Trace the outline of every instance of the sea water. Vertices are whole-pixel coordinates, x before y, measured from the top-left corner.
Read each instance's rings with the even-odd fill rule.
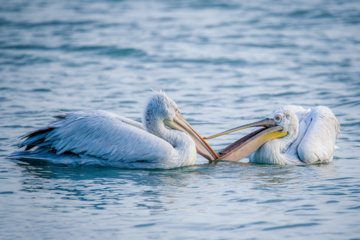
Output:
[[[198,1],[123,1],[107,0],[77,1],[13,0],[0,3],[0,239],[304,239],[360,239],[360,120],[360,2],[335,0],[269,1],[238,1],[232,0]],[[237,163],[220,162],[210,164],[199,155],[195,166],[166,170],[132,170],[112,168],[81,167],[74,168],[9,160],[4,157],[17,149],[21,135],[47,124],[53,115],[81,110],[102,109],[139,121],[150,89],[163,90],[179,105],[183,115],[199,134],[206,136],[243,124],[264,118],[274,109],[286,104],[296,104],[307,108],[322,105],[330,107],[339,121],[342,133],[336,144],[339,148],[334,152],[334,163],[308,166],[273,166],[250,164],[246,158]],[[217,152],[244,135],[245,130],[207,141]]]

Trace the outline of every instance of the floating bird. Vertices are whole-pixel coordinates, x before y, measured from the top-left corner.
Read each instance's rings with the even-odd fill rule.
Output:
[[[110,166],[128,168],[173,168],[195,164],[197,152],[209,160],[214,160],[219,157],[206,142],[196,133],[182,116],[176,103],[163,92],[153,92],[148,101],[142,119],[143,124],[121,116],[105,111],[84,111],[55,116],[55,120],[46,126],[25,135],[26,140],[21,143],[18,147],[25,147],[25,151],[14,152],[9,158],[31,160],[42,160],[53,163],[75,166],[84,165]]]
[[[335,148],[335,141],[340,133],[340,129],[339,124],[334,114],[328,107],[320,106],[310,109],[305,109],[299,106],[289,105],[274,110],[266,119],[234,128],[204,139],[213,138],[243,129],[253,127],[263,127],[230,145],[226,148],[219,152],[220,160],[236,161],[248,156],[250,153],[249,161],[255,163],[283,165],[327,163],[332,161]],[[242,146],[246,143],[246,147]]]

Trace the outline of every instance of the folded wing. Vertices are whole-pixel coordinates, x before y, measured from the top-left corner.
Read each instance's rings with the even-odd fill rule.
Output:
[[[339,136],[340,132],[339,124],[331,110],[328,108],[323,106],[319,106],[311,110],[311,111],[301,123],[300,121],[299,130],[299,135],[303,135],[303,136],[298,146],[297,151],[299,157],[303,162],[308,163],[324,163],[332,161],[333,153],[335,149],[335,139]]]
[[[53,152],[57,155],[61,155],[69,153],[81,156],[89,156],[99,158],[108,161],[137,162],[138,161],[157,162],[165,160],[172,152],[173,148],[169,143],[158,137],[145,131],[140,123],[105,111],[90,111],[86,112],[80,112],[56,116],[54,121],[44,128],[32,132],[24,136],[26,139],[19,147],[25,146],[27,151],[35,147],[34,155],[35,153]]]

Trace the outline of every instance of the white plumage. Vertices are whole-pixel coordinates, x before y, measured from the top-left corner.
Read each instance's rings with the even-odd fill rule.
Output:
[[[10,158],[25,159],[38,159],[57,164],[74,165],[88,165],[111,166],[127,168],[170,168],[193,165],[196,160],[197,144],[199,153],[212,160],[218,157],[212,150],[183,119],[175,102],[166,96],[164,92],[154,92],[149,99],[143,115],[143,124],[109,112],[101,111],[91,111],[70,113],[55,117],[55,120],[45,127],[25,135],[26,139],[19,147],[26,147],[25,151],[16,152],[9,156]],[[36,150],[30,151],[33,147]]]

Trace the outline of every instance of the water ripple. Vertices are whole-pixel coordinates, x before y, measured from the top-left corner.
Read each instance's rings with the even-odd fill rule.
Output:
[[[1,46],[0,49],[8,49],[20,51],[29,50],[42,51],[40,52],[47,51],[54,51],[77,52],[93,52],[97,54],[116,58],[121,57],[126,57],[130,56],[135,57],[142,57],[147,55],[146,52],[139,49],[131,48],[120,48],[113,46],[81,46],[67,45],[63,45],[56,47],[51,47],[43,45],[33,45],[35,44],[29,45],[20,44],[18,45]],[[17,57],[18,58],[25,57],[26,55],[22,55]],[[31,59],[26,61],[31,62]],[[29,57],[32,55],[28,55]]]
[[[263,231],[269,231],[285,229],[290,228],[308,227],[310,227],[320,225],[319,223],[304,223],[302,224],[292,224],[280,226],[268,228],[263,229]]]
[[[359,158],[360,154],[359,113],[360,99],[359,44],[360,6],[358,1],[324,0],[305,0],[301,4],[290,1],[253,1],[207,0],[191,1],[161,0],[117,1],[113,0],[75,1],[11,0],[0,3],[0,117],[0,180],[0,239],[122,239],[266,239],[310,238],[331,239],[335,238],[356,239],[360,234],[358,216],[360,197]],[[247,158],[237,163],[219,162],[210,164],[200,155],[195,166],[176,169],[151,171],[85,167],[75,168],[56,166],[35,162],[10,161],[4,157],[15,150],[20,136],[51,121],[51,116],[64,112],[92,109],[103,109],[140,121],[144,105],[151,89],[164,89],[179,106],[185,118],[203,136],[263,118],[280,105],[294,104],[310,107],[321,105],[329,106],[338,118],[342,134],[338,140],[333,163],[310,166],[270,166],[249,164]],[[217,150],[222,149],[240,136],[234,133],[208,141]]]

